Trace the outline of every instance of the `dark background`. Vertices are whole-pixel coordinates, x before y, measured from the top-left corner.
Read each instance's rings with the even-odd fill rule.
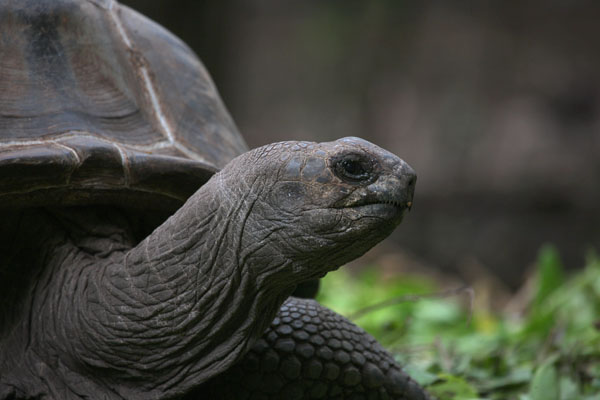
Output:
[[[551,242],[558,247],[568,268],[581,267],[586,252],[600,242],[600,2],[589,0],[502,1],[449,1],[355,0],[129,0],[123,2],[165,26],[189,44],[205,63],[234,119],[251,147],[282,140],[329,140],[344,136],[362,136],[402,156],[419,174],[414,208],[392,238],[372,253],[371,258],[394,253],[397,268],[439,267],[468,279],[485,268],[515,287],[520,283],[542,244]]]

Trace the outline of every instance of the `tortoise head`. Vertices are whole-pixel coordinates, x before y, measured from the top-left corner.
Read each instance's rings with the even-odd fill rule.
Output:
[[[389,234],[401,221],[406,211],[411,207],[416,178],[413,169],[397,156],[365,140],[351,137],[323,143],[299,142],[281,142],[258,148],[235,159],[221,173],[221,182],[235,180],[237,184],[228,183],[221,187],[246,187],[253,196],[241,195],[234,196],[238,201],[253,202],[244,221],[243,246],[260,257],[270,257],[274,263],[291,266],[294,283],[319,276],[361,255]]]

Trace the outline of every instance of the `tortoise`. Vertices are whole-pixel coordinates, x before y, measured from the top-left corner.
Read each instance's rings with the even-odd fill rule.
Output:
[[[350,322],[309,299],[289,297],[299,285],[313,280],[357,257],[388,235],[401,221],[412,202],[416,174],[403,160],[373,144],[355,137],[322,143],[287,141],[249,150],[224,106],[205,68],[184,43],[160,26],[113,0],[4,0],[0,4],[0,219],[0,399],[101,399],[261,398],[333,398],[346,396],[421,399],[427,396],[371,337]]]

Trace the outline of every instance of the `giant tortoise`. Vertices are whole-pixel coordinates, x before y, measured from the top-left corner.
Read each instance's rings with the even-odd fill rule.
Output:
[[[178,38],[134,11],[111,0],[4,0],[0,1],[0,311],[0,399],[343,398],[426,398],[425,393],[368,334],[314,301],[289,297],[298,285],[317,278],[364,253],[396,228],[412,202],[415,172],[398,157],[358,137],[324,143],[282,142],[248,150],[199,60]]]

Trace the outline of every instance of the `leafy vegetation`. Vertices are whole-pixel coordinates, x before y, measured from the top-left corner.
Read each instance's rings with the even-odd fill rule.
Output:
[[[351,318],[391,350],[414,378],[427,388],[430,393],[442,400],[488,399],[547,400],[600,400],[600,259],[591,253],[585,267],[568,278],[563,270],[559,257],[553,248],[545,247],[540,253],[535,274],[510,303],[509,307],[489,307],[494,301],[480,302],[481,293],[476,292],[472,303],[465,300],[472,291],[468,289],[451,296],[449,292],[441,292],[438,284],[426,278],[402,277],[384,280],[376,268],[367,268],[356,278],[343,270],[330,274],[323,280],[319,301],[338,312]],[[384,306],[364,309],[365,304],[390,303]]]

